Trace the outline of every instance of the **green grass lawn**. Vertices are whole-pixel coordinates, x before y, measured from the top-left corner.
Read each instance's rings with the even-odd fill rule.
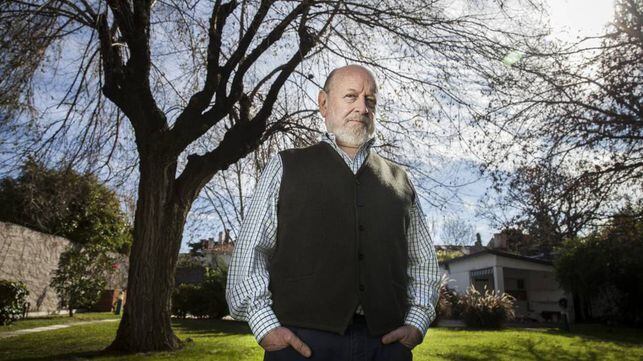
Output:
[[[110,312],[95,313],[76,313],[72,318],[66,313],[63,314],[23,319],[6,326],[0,325],[0,335],[5,332],[14,331],[24,329],[53,325],[73,323],[77,322],[119,318],[120,317]]]
[[[572,333],[567,333],[548,328],[527,330],[514,328],[497,331],[479,331],[436,328],[430,329],[424,343],[414,349],[414,360],[607,360],[643,360],[643,331],[639,330],[593,325],[577,325]],[[184,320],[174,322],[175,331],[183,339],[191,339],[181,351],[170,353],[141,354],[124,356],[101,355],[100,350],[107,346],[114,336],[118,323],[104,323],[74,326],[69,328],[0,339],[0,360],[143,360],[147,361],[162,360],[228,360],[232,361],[253,360],[262,360],[263,352],[254,340],[246,324],[238,322],[220,321]]]

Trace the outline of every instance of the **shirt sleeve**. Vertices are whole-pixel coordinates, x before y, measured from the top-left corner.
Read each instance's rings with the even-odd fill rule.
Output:
[[[282,173],[281,157],[277,154],[271,158],[261,175],[241,226],[240,232],[233,252],[229,267],[226,289],[226,296],[231,316],[236,319],[247,321],[258,343],[272,329],[281,326],[272,309],[271,293],[268,288],[269,281],[268,262],[276,242],[277,215],[276,210]]]
[[[405,324],[414,326],[419,329],[424,338],[431,322],[437,317],[435,308],[439,298],[440,276],[439,268],[435,250],[416,191],[410,214],[410,223],[408,233],[408,265],[407,272],[409,277],[408,294],[410,308],[405,317]]]

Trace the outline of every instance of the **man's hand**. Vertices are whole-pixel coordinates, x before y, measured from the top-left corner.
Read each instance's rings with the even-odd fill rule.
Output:
[[[389,344],[398,341],[408,348],[412,349],[420,343],[422,342],[423,337],[421,331],[417,328],[413,326],[409,325],[404,325],[384,335],[382,339],[382,343]]]
[[[291,346],[306,358],[310,357],[312,353],[310,348],[290,330],[285,327],[277,327],[266,334],[261,340],[260,345],[262,347],[267,351],[277,351],[285,348]]]

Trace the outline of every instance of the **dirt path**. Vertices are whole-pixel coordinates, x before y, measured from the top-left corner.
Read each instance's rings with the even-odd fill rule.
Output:
[[[54,325],[38,327],[7,332],[0,333],[0,339],[2,339],[21,335],[33,333],[42,332],[61,329],[79,325],[108,322],[115,322],[121,319],[107,319],[105,320],[83,321],[66,324]]]

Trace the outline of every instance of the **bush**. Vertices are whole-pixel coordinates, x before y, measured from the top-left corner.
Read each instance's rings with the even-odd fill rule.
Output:
[[[120,206],[119,200],[115,192],[102,183],[92,174],[81,174],[70,168],[53,169],[29,157],[21,167],[21,173],[15,178],[8,177],[0,179],[0,216],[0,220],[17,224],[43,232],[64,237],[75,243],[83,245],[92,244],[106,245],[111,251],[127,253],[132,241],[133,230]]]
[[[228,309],[227,302],[225,298],[225,294],[227,275],[227,268],[219,268],[215,269],[209,268],[206,271],[205,279],[202,285],[204,293],[208,299],[206,315],[211,318],[220,318],[228,314]]]
[[[189,315],[199,318],[220,318],[228,313],[227,303],[225,299],[225,290],[227,274],[227,269],[224,268],[214,269],[207,268],[203,282],[199,284],[181,284],[176,287],[173,293],[172,300],[172,313],[177,317],[184,318]]]
[[[471,285],[465,294],[461,296],[458,303],[460,307],[461,316],[466,325],[470,327],[483,328],[499,328],[503,325],[505,321],[513,319],[515,315],[513,307],[515,301],[514,297],[506,293],[499,294],[494,291],[484,289],[484,294],[482,294]]]
[[[565,290],[574,294],[579,300],[580,304],[577,310],[577,320],[596,320],[611,324],[622,324],[638,327],[643,326],[643,307],[641,301],[643,294],[643,263],[640,256],[643,252],[643,205],[626,207],[614,214],[606,226],[585,236],[566,240],[557,248],[558,256],[554,262],[557,280]]]
[[[185,318],[192,310],[191,305],[195,304],[196,297],[200,290],[200,286],[192,284],[181,284],[174,288],[172,299],[172,314],[177,317],[181,318]]]
[[[86,308],[91,308],[99,299],[107,283],[107,280],[113,270],[112,266],[115,260],[108,254],[108,250],[105,246],[95,245],[91,245],[81,246],[72,244],[62,253],[59,259],[58,268],[54,271],[50,286],[54,288],[61,301],[61,306],[68,307],[69,315],[73,317],[73,309]]]
[[[20,281],[16,281],[0,280],[0,324],[7,325],[15,321],[19,316],[24,314],[26,306],[26,299],[29,292],[28,291],[25,284]]]

